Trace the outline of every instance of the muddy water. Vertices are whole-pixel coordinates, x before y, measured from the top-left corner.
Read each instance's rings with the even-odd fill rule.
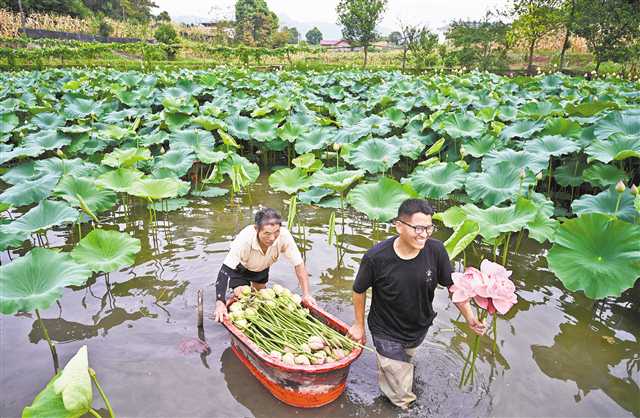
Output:
[[[519,302],[498,324],[498,354],[492,355],[490,339],[482,340],[474,383],[459,389],[458,384],[465,356],[473,341],[444,289],[437,290],[434,305],[438,315],[424,344],[418,349],[415,388],[419,400],[413,410],[404,414],[383,398],[377,389],[375,356],[365,352],[352,366],[345,393],[331,405],[313,410],[294,409],[279,402],[268,393],[230,351],[227,331],[207,318],[203,335],[209,346],[208,353],[189,352],[185,348],[198,334],[196,326],[196,295],[199,288],[205,291],[205,316],[213,311],[214,281],[233,235],[252,220],[252,213],[260,204],[284,211],[283,194],[269,192],[264,175],[246,196],[233,198],[196,199],[184,210],[158,215],[158,226],[152,226],[143,207],[118,208],[107,223],[128,231],[141,240],[143,246],[134,266],[112,274],[98,277],[83,288],[66,289],[60,302],[42,313],[63,365],[85,343],[93,366],[119,417],[248,417],[299,416],[303,417],[356,416],[392,417],[401,416],[640,416],[640,319],[638,286],[618,299],[597,303],[563,289],[559,281],[546,269],[545,248],[525,239],[518,254],[510,254],[509,266],[518,289]],[[348,323],[354,318],[350,304],[351,286],[363,252],[392,233],[385,225],[373,231],[370,223],[355,213],[347,213],[340,236],[344,250],[339,252],[327,243],[327,226],[330,210],[301,205],[299,215],[306,227],[304,235],[294,227],[294,235],[304,250],[313,290],[320,305]],[[16,417],[52,376],[52,359],[40,329],[31,315],[0,316],[0,417]],[[282,259],[271,268],[271,281],[293,288],[298,285],[291,267]],[[69,248],[77,239],[77,232],[62,228],[48,233],[49,246]],[[485,252],[482,248],[467,252],[468,263],[477,263]],[[107,413],[96,392],[94,403],[105,417]],[[436,231],[436,238],[445,240],[451,231]],[[2,264],[9,262],[9,254],[2,253]],[[20,251],[10,253],[14,259]]]

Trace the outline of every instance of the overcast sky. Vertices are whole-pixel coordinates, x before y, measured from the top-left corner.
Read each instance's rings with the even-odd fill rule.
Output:
[[[380,26],[385,29],[397,29],[399,20],[405,23],[417,25],[427,25],[434,31],[455,19],[480,19],[487,10],[505,6],[509,0],[389,0],[383,20]],[[338,0],[267,0],[268,7],[281,17],[285,16],[290,21],[299,22],[306,25],[321,22],[335,25],[336,19],[335,8]],[[189,16],[207,18],[214,20],[224,17],[232,19],[234,15],[233,8],[236,0],[154,0],[161,10],[166,10],[173,18],[181,16]]]

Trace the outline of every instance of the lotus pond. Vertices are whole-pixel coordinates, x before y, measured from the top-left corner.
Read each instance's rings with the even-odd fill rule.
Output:
[[[640,183],[640,85],[616,79],[588,80],[560,75],[508,78],[484,73],[414,76],[383,72],[263,73],[224,68],[207,71],[124,73],[106,69],[0,73],[0,210],[0,312],[0,388],[0,416],[19,416],[51,379],[56,361],[62,368],[83,344],[117,416],[402,416],[377,389],[375,358],[366,352],[351,368],[346,392],[334,403],[316,410],[298,410],[283,405],[262,388],[230,350],[226,329],[206,319],[203,328],[196,328],[196,292],[203,289],[206,315],[212,311],[215,277],[231,240],[261,205],[281,210],[306,260],[315,297],[324,308],[347,322],[352,322],[351,285],[364,251],[394,233],[388,223],[402,200],[415,196],[429,198],[438,209],[436,238],[443,240],[458,269],[491,258],[511,269],[519,301],[498,323],[495,350],[490,337],[482,337],[473,381],[460,386],[460,373],[473,339],[444,290],[437,291],[434,306],[439,314],[417,356],[416,382],[417,406],[409,415],[500,416],[640,416],[640,309],[640,198],[634,185]],[[271,281],[295,289],[293,269],[282,261],[271,268]],[[93,405],[103,417],[110,414],[96,395]]]

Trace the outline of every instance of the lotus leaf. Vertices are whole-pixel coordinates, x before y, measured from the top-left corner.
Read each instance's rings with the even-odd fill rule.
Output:
[[[408,198],[416,197],[416,192],[408,185],[403,185],[396,181],[387,177],[381,177],[375,182],[365,183],[357,185],[354,189],[350,191],[347,197],[348,202],[357,210],[365,214],[373,221],[387,221],[393,218],[397,215],[397,211],[401,203]]]
[[[100,213],[110,209],[114,206],[117,200],[116,194],[112,191],[98,188],[94,180],[89,178],[66,175],[60,181],[54,190],[54,194],[63,198],[72,206],[79,207],[84,204],[94,213]]]
[[[99,176],[96,180],[96,185],[118,192],[125,192],[129,188],[137,181],[143,177],[143,173],[133,168],[120,168],[115,170],[109,171]]]
[[[464,222],[457,226],[453,234],[446,240],[444,244],[450,259],[454,259],[459,254],[470,244],[473,242],[479,233],[480,229],[477,223],[471,220],[465,220]]]
[[[370,140],[366,140],[351,151],[350,158],[350,163],[356,167],[373,174],[378,173],[385,172],[399,161],[400,157],[399,153],[399,149],[390,143],[382,139],[375,138]]]
[[[452,163],[441,163],[428,167],[417,167],[407,180],[418,193],[420,196],[435,199],[440,199],[444,198],[455,189],[461,188],[464,184],[466,175],[462,169]]]
[[[131,148],[127,149],[117,149],[110,153],[105,155],[102,161],[102,164],[116,168],[129,168],[135,166],[136,162],[147,160],[151,158],[149,149],[137,148]]]
[[[116,231],[111,231],[99,229],[94,229],[85,236],[70,253],[71,257],[78,263],[84,265],[94,272],[104,272],[109,273],[130,265],[134,263],[136,254],[140,251],[140,240],[132,237],[127,234]]]
[[[59,178],[55,176],[44,176],[33,180],[26,180],[15,185],[5,190],[0,196],[0,202],[9,203],[16,207],[37,203],[49,196],[57,183]]]
[[[293,194],[299,192],[297,191],[308,189],[311,185],[311,178],[306,175],[306,171],[301,168],[297,167],[293,169],[287,168],[277,170],[269,176],[269,185],[275,190],[284,192],[288,194]]]
[[[588,161],[598,160],[604,163],[608,163],[613,160],[618,161],[633,157],[640,158],[640,133],[635,137],[626,137],[617,135],[607,140],[597,140],[584,150],[589,156]]]
[[[634,207],[634,197],[627,188],[621,195],[612,186],[608,190],[603,191],[596,195],[583,195],[578,199],[573,201],[571,207],[573,212],[578,215],[588,213],[599,213],[617,217],[622,220],[633,223],[638,215]],[[618,197],[621,197],[619,204]]]

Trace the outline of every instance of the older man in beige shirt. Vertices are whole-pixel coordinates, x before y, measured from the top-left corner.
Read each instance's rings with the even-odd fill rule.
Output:
[[[246,226],[236,237],[231,244],[230,249],[219,272],[216,284],[216,307],[214,319],[220,322],[227,316],[227,310],[225,302],[227,290],[236,288],[243,285],[250,285],[256,289],[264,288],[268,281],[269,267],[277,261],[281,254],[292,264],[301,287],[304,301],[315,305],[315,299],[310,295],[308,275],[301,255],[290,232],[281,226],[282,218],[274,209],[266,208],[257,212],[255,216],[255,224]]]

